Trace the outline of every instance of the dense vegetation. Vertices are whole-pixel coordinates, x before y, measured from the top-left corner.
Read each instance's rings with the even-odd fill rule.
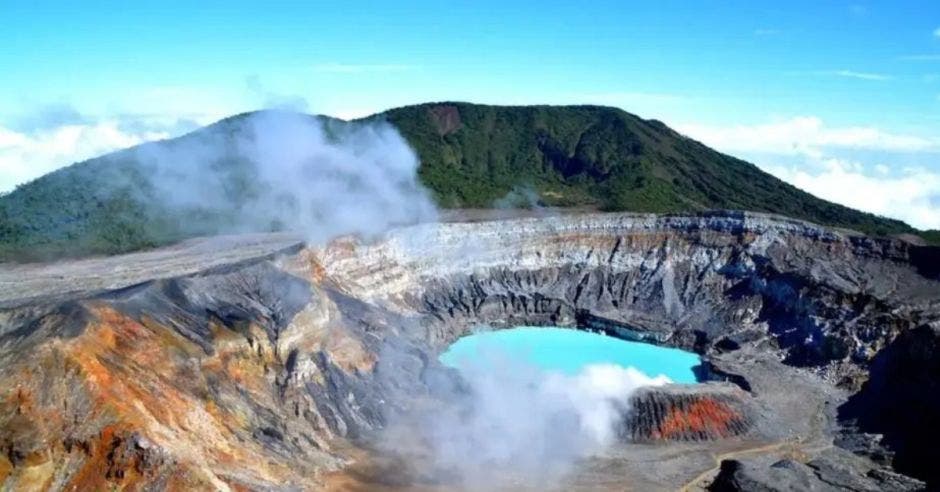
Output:
[[[603,209],[648,212],[682,212],[715,209],[733,209],[770,212],[877,235],[915,233],[935,243],[940,242],[937,231],[918,232],[903,222],[852,209],[814,197],[764,172],[752,164],[721,153],[677,133],[659,121],[645,120],[619,109],[594,106],[541,106],[507,107],[448,103],[420,105],[394,109],[372,118],[386,118],[402,132],[421,157],[420,177],[435,193],[440,204],[450,207],[488,207],[521,185],[533,189],[542,204],[560,206],[593,205]]]
[[[371,117],[367,120],[385,119],[397,127],[421,157],[420,177],[444,207],[488,207],[500,204],[524,205],[530,195],[540,204],[556,206],[591,205],[602,209],[650,212],[679,212],[712,209],[737,209],[770,212],[878,235],[913,233],[940,244],[940,231],[918,232],[902,222],[865,213],[816,198],[765,173],[752,164],[718,152],[678,134],[658,121],[644,119],[614,108],[591,106],[561,107],[542,106],[502,107],[455,103],[403,106]],[[198,234],[227,231],[227,218],[209,210],[168,210],[149,186],[146,169],[130,149],[80,163],[41,177],[0,198],[0,260],[47,258],[65,254],[114,253],[149,247]],[[247,169],[243,157],[235,154],[231,139],[253,115],[249,113],[232,117],[178,139],[148,144],[171,147],[196,140],[202,145],[225,149],[213,167],[226,176],[226,194],[232,207],[237,207],[252,191],[250,181],[234,170]]]
[[[928,243],[934,245],[940,245],[940,230],[928,230],[919,232],[918,235],[922,238]]]

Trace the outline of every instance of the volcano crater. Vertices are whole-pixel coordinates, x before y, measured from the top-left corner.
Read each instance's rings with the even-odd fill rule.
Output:
[[[631,397],[616,444],[577,460],[558,483],[569,489],[678,488],[776,480],[768,470],[789,459],[809,471],[800,478],[828,483],[843,479],[858,489],[917,488],[924,484],[890,469],[896,448],[912,454],[903,428],[882,443],[869,421],[844,405],[854,393],[873,399],[887,385],[867,383],[875,357],[906,357],[904,350],[883,351],[905,332],[934,336],[940,322],[940,283],[928,266],[940,260],[937,249],[828,229],[804,222],[761,214],[724,212],[685,216],[592,214],[425,224],[393,230],[374,242],[346,237],[312,248],[284,236],[239,258],[238,238],[225,248],[233,260],[209,269],[190,268],[214,253],[203,244],[179,249],[150,268],[102,274],[100,261],[16,271],[33,283],[3,294],[2,375],[21,382],[3,404],[6,441],[0,476],[15,487],[35,479],[40,464],[64,471],[46,478],[60,485],[155,483],[249,488],[314,487],[400,489],[473,485],[433,457],[421,430],[430,417],[466,402],[467,382],[437,360],[443,349],[478,327],[560,326],[692,351],[702,356],[701,384],[642,388]],[[528,483],[523,464],[492,468],[512,483]],[[912,460],[904,472],[925,480],[932,477]],[[932,355],[918,353],[912,364],[933,364]],[[149,265],[145,252],[126,264]],[[48,386],[38,373],[61,381]],[[31,297],[29,288],[54,294]]]

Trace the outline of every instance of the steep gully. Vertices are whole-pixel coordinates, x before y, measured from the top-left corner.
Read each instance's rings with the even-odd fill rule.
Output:
[[[438,407],[462,389],[458,376],[438,364],[434,354],[475,326],[554,325],[603,331],[611,335],[694,350],[704,356],[702,378],[713,381],[694,388],[669,386],[636,394],[621,445],[570,474],[569,488],[597,486],[678,489],[714,466],[713,458],[747,449],[787,450],[785,455],[720,467],[714,488],[779,479],[778,473],[823,484],[846,483],[857,489],[916,488],[919,484],[889,469],[934,481],[924,455],[926,442],[910,421],[937,415],[938,408],[923,389],[936,386],[936,343],[940,320],[939,252],[899,241],[874,239],[782,218],[741,212],[688,216],[597,214],[420,225],[396,230],[370,245],[348,237],[309,249],[288,237],[247,240],[234,238],[223,247],[194,243],[154,261],[145,254],[105,272],[95,263],[16,267],[17,277],[44,271],[29,289],[0,288],[0,376],[6,382],[0,402],[0,480],[11,488],[215,488],[321,487],[345,477],[365,488],[447,487],[447,478],[411,455],[389,456],[375,437]],[[193,268],[215,248],[233,259],[208,269]],[[902,375],[912,382],[902,387],[884,383]]]

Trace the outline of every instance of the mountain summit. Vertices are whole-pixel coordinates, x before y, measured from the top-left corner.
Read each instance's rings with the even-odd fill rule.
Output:
[[[256,155],[248,155],[237,143],[260,119],[297,118],[319,123],[331,138],[360,123],[388,122],[398,130],[420,159],[418,176],[442,208],[583,206],[607,210],[664,213],[728,209],[768,212],[877,235],[918,233],[904,222],[868,214],[817,198],[764,172],[752,164],[714,150],[680,134],[656,120],[646,120],[619,109],[597,106],[496,106],[446,102],[401,107],[352,122],[323,117],[264,111],[236,115],[178,138],[145,144],[75,164],[37,179],[0,198],[0,260],[32,259],[67,254],[116,253],[154,246],[197,235],[245,231],[245,224],[233,219],[232,211],[251,209],[258,194]],[[167,205],[168,191],[154,186],[145,155],[171,155],[171,163],[180,173],[192,172],[193,166],[204,167],[213,185],[199,191],[219,196],[215,207]],[[275,230],[287,227],[277,217],[258,216],[248,229]]]

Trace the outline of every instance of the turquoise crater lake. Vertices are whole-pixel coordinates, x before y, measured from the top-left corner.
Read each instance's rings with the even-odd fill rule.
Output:
[[[532,365],[542,370],[559,372],[571,375],[577,374],[585,367],[598,364],[612,364],[624,367],[633,367],[651,377],[664,375],[676,383],[697,383],[693,368],[701,363],[696,354],[677,349],[657,346],[644,343],[627,341],[591,332],[571,329],[548,327],[519,327],[477,333],[461,338],[451,345],[439,358],[443,364],[458,369],[495,352]]]

